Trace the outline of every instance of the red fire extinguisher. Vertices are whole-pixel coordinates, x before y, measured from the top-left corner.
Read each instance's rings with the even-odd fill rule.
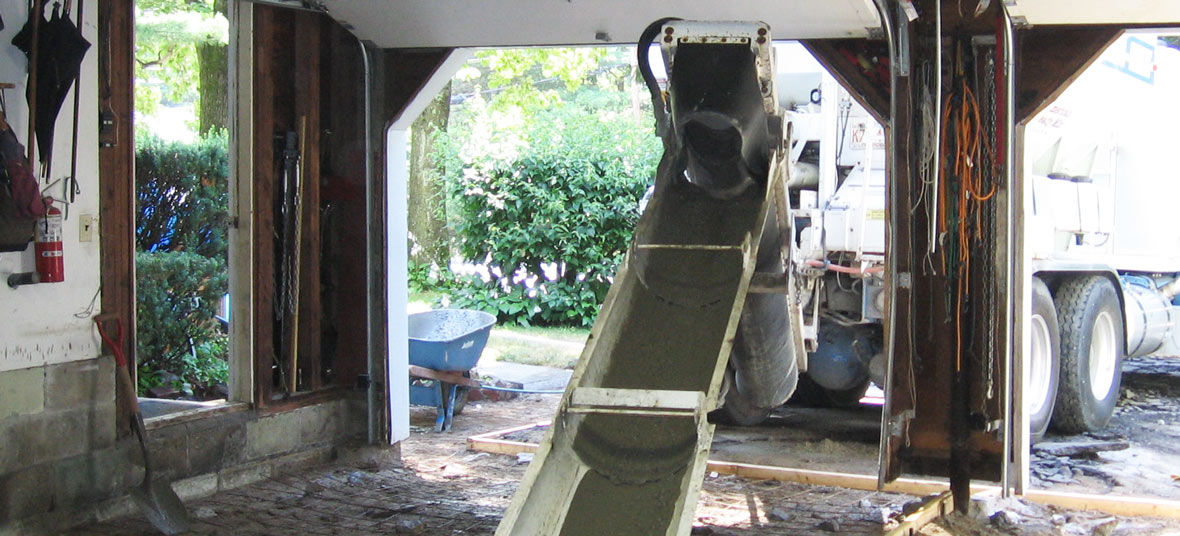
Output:
[[[64,253],[62,241],[62,227],[63,221],[62,212],[54,206],[50,205],[44,217],[38,221],[36,227],[34,248],[36,269],[41,283],[51,283],[64,281]]]

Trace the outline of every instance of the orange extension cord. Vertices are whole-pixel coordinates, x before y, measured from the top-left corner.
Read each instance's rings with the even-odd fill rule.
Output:
[[[951,224],[946,207],[950,197],[948,175],[958,178],[962,187],[956,192],[957,219],[955,233],[957,241],[956,259],[947,259],[947,248],[943,249],[943,268],[947,274],[953,262],[957,263],[957,275],[955,305],[956,331],[956,372],[962,371],[962,329],[963,299],[968,289],[971,265],[969,252],[972,239],[981,236],[982,224],[980,218],[981,204],[993,198],[997,190],[996,184],[992,184],[990,190],[983,194],[984,180],[978,163],[983,149],[982,129],[978,101],[964,79],[960,77],[960,106],[952,106],[954,95],[947,95],[943,108],[943,124],[954,128],[944,128],[940,136],[940,144],[945,155],[952,147],[948,147],[948,132],[953,129],[953,163],[939,170],[941,177],[938,199],[940,218],[938,224],[939,234],[944,236]]]

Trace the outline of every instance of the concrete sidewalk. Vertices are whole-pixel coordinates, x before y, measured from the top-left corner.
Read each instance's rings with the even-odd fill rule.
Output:
[[[499,386],[528,390],[564,390],[572,374],[571,370],[490,360],[482,361],[475,367],[474,371],[481,376],[489,377],[493,379],[492,383]]]

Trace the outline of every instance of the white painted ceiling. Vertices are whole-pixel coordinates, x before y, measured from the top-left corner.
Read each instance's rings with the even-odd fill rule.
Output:
[[[633,43],[650,22],[663,17],[711,20],[758,20],[770,23],[773,39],[862,37],[879,25],[872,0],[320,0],[332,17],[353,27],[354,33],[384,48],[553,45]],[[595,39],[599,33],[609,36],[609,40]]]
[[[1007,0],[1010,12],[1015,16],[1023,16],[1029,24],[1038,25],[1064,24],[1165,25],[1174,25],[1180,22],[1180,0]]]
[[[879,24],[872,0],[319,0],[332,17],[350,26],[357,35],[384,48],[463,47],[633,43],[647,24],[662,17],[710,20],[758,20],[770,24],[774,39],[862,37]],[[1180,25],[1180,0],[1004,0],[1013,14],[1034,25],[1077,24]],[[980,0],[966,0],[969,5]]]

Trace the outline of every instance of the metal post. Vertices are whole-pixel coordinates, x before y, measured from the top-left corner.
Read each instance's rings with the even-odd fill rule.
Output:
[[[1005,153],[1005,182],[1007,186],[1007,257],[1004,288],[1007,289],[1005,305],[1008,320],[1005,327],[1005,381],[1004,403],[1005,425],[1002,494],[1006,498],[1013,493],[1022,494],[1028,485],[1028,454],[1031,444],[1021,390],[1023,386],[1024,329],[1019,330],[1020,337],[1016,337],[1015,322],[1023,319],[1028,289],[1022,235],[1024,227],[1023,211],[1025,195],[1023,181],[1017,184],[1016,160],[1015,97],[1015,46],[1013,22],[1006,3],[1000,5],[1003,21],[1003,62],[1005,101],[1004,111]],[[1014,292],[1018,299],[1013,299]]]
[[[933,173],[933,182],[930,189],[931,197],[931,214],[928,224],[928,254],[936,253],[938,241],[938,204],[936,198],[938,194],[940,183],[940,174],[942,162],[941,147],[938,145],[942,128],[941,111],[943,78],[942,77],[942,29],[941,0],[935,0],[934,5],[935,28],[934,51],[934,107],[933,114],[935,149],[931,168]]]
[[[896,177],[896,145],[893,138],[896,121],[898,76],[897,67],[898,52],[896,48],[894,29],[885,0],[874,0],[888,44],[890,59],[890,111],[885,128],[886,146],[891,153],[887,155],[887,216],[885,224],[887,241],[885,289],[887,304],[887,321],[885,325],[886,367],[884,390],[886,394],[883,410],[880,440],[882,447],[886,447],[891,429],[891,412],[892,372],[895,360],[896,306],[896,294],[898,286],[897,238],[893,226],[894,208],[902,205],[897,198],[897,190],[894,184]],[[879,488],[884,486],[886,475],[888,448],[881,448],[879,454]]]
[[[374,214],[374,199],[371,116],[372,112],[371,93],[371,67],[368,48],[358,37],[363,67],[364,99],[364,158],[366,203],[365,208],[366,262],[366,349],[368,382],[367,389],[367,435],[369,444],[377,444],[381,427],[379,421],[380,415],[378,386],[383,382],[378,382],[377,378],[381,377],[380,370],[377,366],[377,339],[380,335],[375,328],[374,316],[377,303],[376,294],[377,290],[373,270],[376,257],[373,247],[374,241],[373,237],[374,229],[372,221]]]

